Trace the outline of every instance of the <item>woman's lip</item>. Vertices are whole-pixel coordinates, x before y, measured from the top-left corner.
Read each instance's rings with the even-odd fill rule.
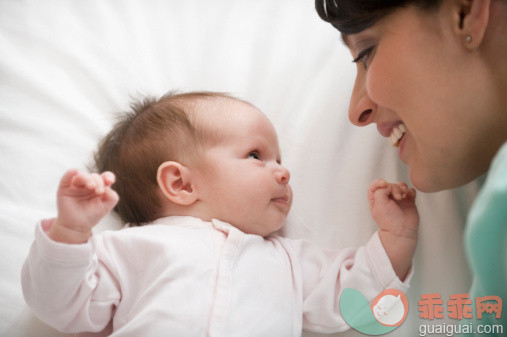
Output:
[[[407,134],[406,132],[400,140],[398,148],[398,155],[401,160],[405,163],[407,164],[405,149],[406,142],[407,138]]]
[[[387,138],[388,137],[392,134],[391,133],[395,127],[402,123],[401,119],[396,121],[379,123],[377,125],[377,129],[378,131],[382,136]]]

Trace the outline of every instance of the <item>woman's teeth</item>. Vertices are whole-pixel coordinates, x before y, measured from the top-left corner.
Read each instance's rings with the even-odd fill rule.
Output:
[[[400,123],[397,127],[393,128],[393,129],[389,137],[390,143],[392,146],[397,147],[398,147],[401,139],[405,133],[406,132],[406,128],[404,124],[402,123]]]

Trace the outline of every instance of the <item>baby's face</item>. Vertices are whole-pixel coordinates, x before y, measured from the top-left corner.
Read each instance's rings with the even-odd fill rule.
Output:
[[[292,192],[289,184],[290,174],[288,170],[281,165],[281,156],[276,133],[272,124],[263,113],[256,108],[243,102],[229,100],[225,100],[216,107],[219,118],[210,122],[220,136],[220,140],[217,145],[205,151],[197,173],[197,180],[202,203],[207,203],[206,207],[211,213],[212,217],[229,223],[246,233],[265,236],[281,228],[291,207],[292,201]]]

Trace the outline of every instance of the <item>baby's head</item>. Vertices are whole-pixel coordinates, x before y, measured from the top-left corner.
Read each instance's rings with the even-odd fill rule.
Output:
[[[147,98],[142,102],[133,104],[130,111],[124,114],[108,135],[103,139],[95,156],[95,160],[98,171],[113,171],[117,178],[114,187],[121,199],[115,209],[123,222],[132,225],[141,225],[161,217],[173,215],[189,215],[208,221],[214,218],[227,222],[247,233],[265,236],[281,228],[290,209],[292,201],[292,194],[289,184],[290,175],[288,170],[282,166],[277,136],[273,126],[262,112],[249,103],[220,93],[201,92],[179,94],[169,93],[159,99]]]

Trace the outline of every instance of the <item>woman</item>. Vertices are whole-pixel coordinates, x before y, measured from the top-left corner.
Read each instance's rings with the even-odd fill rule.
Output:
[[[474,281],[470,295],[474,309],[473,317],[477,318],[479,313],[475,311],[475,297],[497,295],[507,302],[507,144],[503,145],[507,140],[507,0],[386,0],[378,1],[356,0],[316,0],[316,8],[321,18],[339,30],[357,65],[357,76],[349,107],[349,118],[354,125],[361,126],[376,123],[378,131],[398,148],[399,158],[409,166],[411,183],[422,192],[432,192],[461,186],[488,172],[488,177],[469,215],[466,232],[466,247],[471,268],[474,274]],[[506,331],[507,309],[498,321],[493,314],[483,314],[482,324],[489,322],[502,322]]]

